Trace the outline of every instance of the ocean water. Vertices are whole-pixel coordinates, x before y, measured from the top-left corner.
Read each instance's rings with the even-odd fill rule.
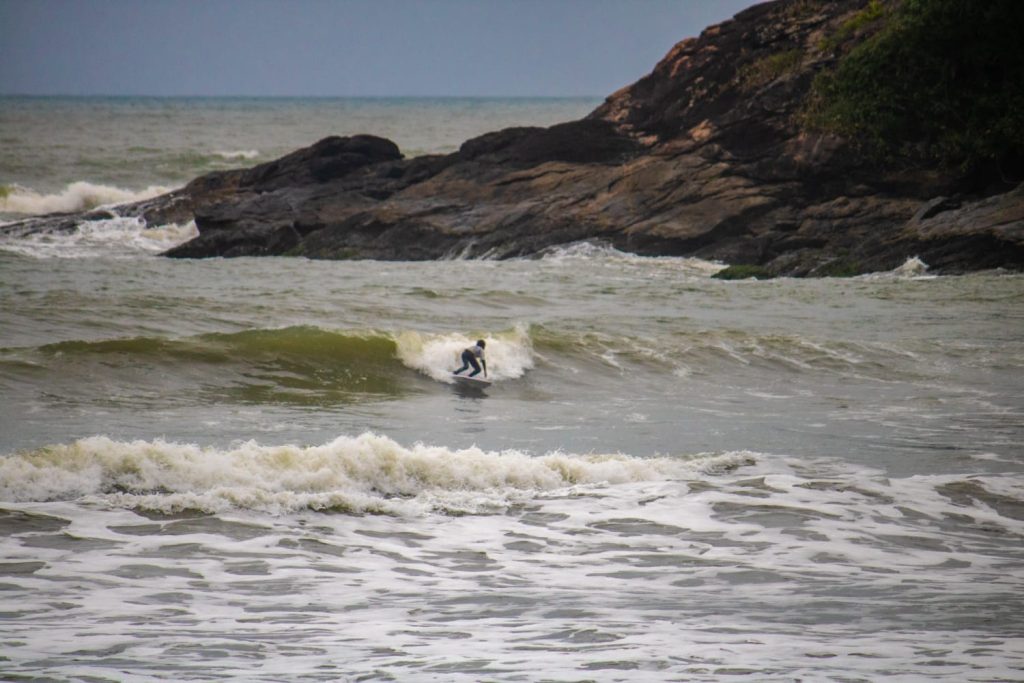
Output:
[[[936,278],[913,255],[895,272],[849,279],[725,282],[710,277],[721,266],[693,259],[639,257],[580,243],[528,261],[330,262],[286,258],[180,261],[157,256],[195,226],[145,226],[121,219],[90,224],[75,234],[0,239],[0,681],[1012,681],[1024,678],[1024,276],[995,272]],[[205,151],[204,168],[257,162],[332,133],[370,132],[383,120],[406,151],[455,149],[462,138],[506,124],[547,124],[585,114],[591,101],[2,101],[4,140],[18,140],[20,166],[3,156],[6,196],[40,201],[5,209],[12,217],[46,208],[77,182],[135,194],[188,181],[189,166],[164,177],[157,161]],[[483,337],[492,386],[483,392],[459,388],[448,376],[462,348]],[[328,109],[381,106],[363,131],[330,127]],[[48,137],[36,118],[54,117],[75,131]]]
[[[595,98],[241,98],[63,97],[0,97],[0,218],[15,219],[18,215],[80,210],[154,196],[183,185],[203,173],[270,161],[330,135],[373,134],[393,140],[407,157],[454,152],[468,138],[515,125],[545,126],[582,117],[601,103]]]

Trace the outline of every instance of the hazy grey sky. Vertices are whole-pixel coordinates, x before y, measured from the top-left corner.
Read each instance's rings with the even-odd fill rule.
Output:
[[[0,0],[0,94],[423,96],[604,96],[648,73],[674,43],[753,4],[756,0]]]

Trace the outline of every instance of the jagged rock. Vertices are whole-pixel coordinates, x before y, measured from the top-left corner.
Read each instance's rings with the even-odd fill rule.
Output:
[[[585,119],[545,128],[509,128],[466,141],[455,154],[404,159],[393,142],[372,136],[330,137],[277,160],[248,169],[208,174],[165,196],[117,209],[123,215],[138,215],[151,224],[195,219],[200,236],[166,253],[173,257],[300,255],[315,258],[434,259],[454,256],[504,258],[537,254],[557,245],[583,240],[600,241],[645,255],[688,255],[762,267],[774,274],[809,276],[888,270],[917,255],[941,273],[994,267],[1024,268],[1024,190],[990,187],[987,195],[965,195],[954,174],[922,167],[880,168],[859,157],[843,138],[805,130],[800,112],[814,76],[864,37],[841,31],[869,0],[782,0],[760,4],[675,46],[648,76],[612,95]],[[59,216],[1,230],[65,229],[88,217]]]

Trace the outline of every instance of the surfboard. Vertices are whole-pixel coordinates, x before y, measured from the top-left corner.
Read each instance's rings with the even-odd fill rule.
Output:
[[[465,387],[484,388],[491,386],[491,382],[485,379],[457,375],[453,377],[457,384]]]

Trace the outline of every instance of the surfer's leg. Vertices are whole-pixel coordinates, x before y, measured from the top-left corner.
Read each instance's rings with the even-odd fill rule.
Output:
[[[475,358],[471,353],[464,351],[461,357],[462,363],[463,363],[462,367],[452,373],[457,375],[463,372],[469,367],[472,362],[474,366],[476,365]]]
[[[475,376],[481,372],[481,367],[479,363],[474,356],[466,360],[473,365],[474,371],[467,376],[471,377]]]

